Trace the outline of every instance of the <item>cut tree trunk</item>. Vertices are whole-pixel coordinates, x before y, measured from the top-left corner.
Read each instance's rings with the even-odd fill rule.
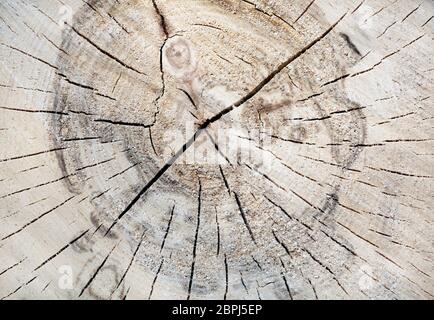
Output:
[[[100,299],[432,299],[434,294],[433,245],[434,168],[433,49],[433,1],[315,0],[280,1],[250,0],[190,1],[164,0],[105,1],[87,0],[4,0],[0,5],[0,298]]]

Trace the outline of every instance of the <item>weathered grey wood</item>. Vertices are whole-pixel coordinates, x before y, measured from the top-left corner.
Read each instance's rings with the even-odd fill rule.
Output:
[[[0,7],[0,298],[97,299],[373,299],[433,299],[433,291],[433,108],[433,1],[324,1],[320,0],[278,1],[177,1],[5,0]]]

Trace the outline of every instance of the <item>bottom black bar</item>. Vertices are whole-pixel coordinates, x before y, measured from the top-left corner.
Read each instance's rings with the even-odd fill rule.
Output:
[[[96,316],[100,319],[120,314],[120,319],[125,319],[131,315],[140,319],[246,319],[294,319],[299,316],[306,317],[317,316],[349,319],[356,315],[360,318],[365,317],[369,319],[379,315],[378,311],[384,311],[388,319],[396,315],[403,316],[406,311],[412,313],[413,317],[419,313],[427,312],[429,307],[433,306],[432,301],[307,301],[272,301],[268,300],[254,301],[165,301],[160,300],[150,301],[89,301],[85,300],[65,301],[43,301],[29,300],[25,301],[0,301],[0,309],[5,315],[8,310],[16,315],[29,310],[34,318],[40,312],[45,316],[50,313],[57,314],[57,310],[72,319],[82,319]]]

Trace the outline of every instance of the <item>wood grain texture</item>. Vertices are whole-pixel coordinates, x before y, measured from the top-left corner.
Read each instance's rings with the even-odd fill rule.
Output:
[[[301,0],[293,1],[237,0],[196,1],[160,0],[101,1],[97,0],[5,0],[0,5],[0,299],[430,299],[434,296],[433,243],[434,116],[433,103],[433,1],[376,0],[350,1]]]

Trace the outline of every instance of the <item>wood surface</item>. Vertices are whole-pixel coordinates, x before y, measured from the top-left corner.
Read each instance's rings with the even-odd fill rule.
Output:
[[[0,10],[0,299],[434,299],[433,241],[434,165],[433,53],[434,3],[429,0],[296,0],[217,0],[213,1],[175,0],[2,0]]]

